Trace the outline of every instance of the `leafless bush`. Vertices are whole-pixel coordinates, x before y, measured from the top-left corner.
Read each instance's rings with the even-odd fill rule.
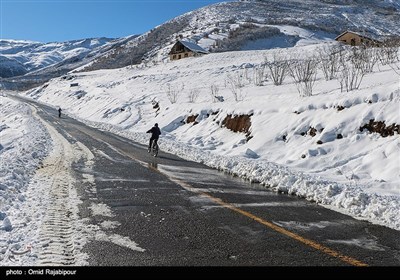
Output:
[[[383,45],[379,50],[379,61],[380,61],[382,65],[389,65],[396,73],[396,74],[400,75],[400,58],[399,54],[400,48],[400,36],[394,36],[390,38],[389,38],[384,41]]]
[[[240,88],[244,87],[245,83],[245,74],[247,73],[242,73],[239,71],[231,75],[232,74],[228,74],[227,76],[227,80],[229,84],[232,84],[236,86],[234,87]]]
[[[378,62],[380,58],[379,53],[379,49],[377,48],[364,48],[362,49],[363,53],[363,59],[365,59],[365,67],[367,72],[369,73],[373,72],[373,69],[374,67]]]
[[[399,48],[397,47],[385,46],[380,48],[379,49],[379,60],[383,66],[384,65],[385,65],[398,62],[399,60],[398,52]]]
[[[281,85],[286,77],[287,76],[289,67],[288,56],[286,55],[282,52],[274,52],[272,59],[265,58],[265,65],[269,70],[269,74],[273,81],[274,85]]]
[[[252,75],[249,74],[249,68],[244,68],[241,72],[241,74],[240,74],[247,83],[250,84],[252,83]],[[253,67],[252,67],[250,68],[255,68]],[[243,85],[244,87],[244,84]]]
[[[339,62],[340,54],[343,50],[344,49],[339,46],[326,46],[322,47],[316,49],[317,57],[318,57],[320,61],[321,68],[324,75],[326,81],[332,80],[332,79],[336,78],[336,75],[340,66]]]
[[[396,74],[400,76],[400,61],[398,58],[398,60],[392,63],[387,64],[393,69]]]
[[[289,72],[295,83],[300,96],[311,96],[312,94],[313,87],[315,83],[318,64],[318,60],[314,58],[305,58],[307,59],[293,60],[289,65]]]
[[[197,99],[200,93],[200,90],[198,89],[191,89],[189,93],[188,94],[188,98],[190,103],[192,103],[196,102]]]
[[[243,92],[243,88],[237,87],[236,87],[232,84],[230,84],[230,87],[229,87],[234,97],[235,101],[243,101],[244,99],[246,94]]]
[[[166,93],[168,98],[172,105],[173,104],[177,102],[180,95],[180,94],[184,88],[184,85],[178,86],[172,86],[171,84],[167,84],[167,86]]]
[[[340,68],[339,72],[338,77],[342,93],[345,89],[348,92],[353,90],[358,89],[364,77],[369,70],[368,59],[367,61],[366,56],[365,49],[356,47],[352,47],[351,50],[343,53],[340,59]]]
[[[254,68],[254,84],[257,86],[262,86],[264,81],[266,80],[265,70],[265,66],[266,65],[262,64],[257,66]]]
[[[228,75],[227,78],[226,82],[228,85],[235,99],[235,101],[241,101],[244,99],[245,95],[242,90],[243,86],[238,79],[236,79],[230,75]]]
[[[219,91],[219,89],[218,85],[214,84],[213,83],[210,87],[211,93],[212,102],[223,101],[223,98],[222,97],[218,95]]]
[[[361,68],[367,73],[368,73],[372,72],[374,67],[378,61],[379,57],[377,49],[372,47],[363,46],[359,47],[355,47],[353,46],[350,50],[351,54],[350,59],[352,63],[356,65],[356,67]]]

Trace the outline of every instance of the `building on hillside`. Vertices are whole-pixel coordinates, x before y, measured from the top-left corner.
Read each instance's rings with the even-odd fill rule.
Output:
[[[372,36],[367,36],[356,32],[350,31],[345,31],[335,38],[335,40],[351,46],[370,46],[379,47],[383,44],[380,40],[372,38]]]
[[[205,54],[206,54],[210,53],[195,43],[183,40],[179,40],[172,46],[171,50],[169,53],[170,60],[178,60],[184,58],[198,56]]]

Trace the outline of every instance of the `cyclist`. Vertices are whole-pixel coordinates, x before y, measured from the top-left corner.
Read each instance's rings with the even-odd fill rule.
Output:
[[[151,137],[149,143],[148,151],[150,154],[152,145],[157,145],[157,142],[161,133],[161,132],[158,126],[158,123],[154,123],[156,124],[149,130],[145,133],[151,133]]]

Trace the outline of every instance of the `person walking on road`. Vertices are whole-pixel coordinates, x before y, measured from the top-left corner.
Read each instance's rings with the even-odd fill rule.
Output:
[[[59,118],[61,118],[61,112],[62,110],[59,106],[58,113]]]

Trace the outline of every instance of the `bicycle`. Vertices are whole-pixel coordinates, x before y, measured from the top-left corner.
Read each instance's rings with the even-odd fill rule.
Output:
[[[151,154],[155,157],[157,157],[159,149],[158,143],[154,141],[152,144]]]

